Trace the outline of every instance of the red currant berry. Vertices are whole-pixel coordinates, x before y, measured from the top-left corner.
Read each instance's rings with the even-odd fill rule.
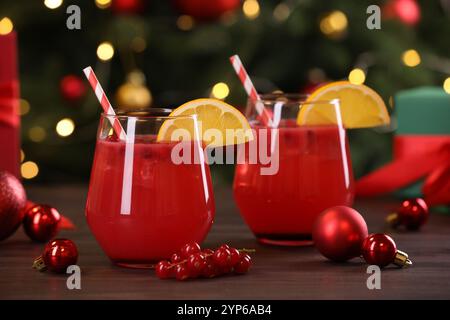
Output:
[[[182,260],[182,259],[181,255],[180,255],[176,253],[175,253],[171,256],[170,261],[175,264],[181,262]]]
[[[185,245],[181,248],[181,256],[184,258],[188,258],[190,255],[201,252],[201,249],[199,244],[195,242],[192,242]]]
[[[214,261],[213,256],[214,252],[213,254],[206,255],[205,258],[207,264],[211,264],[216,265]]]
[[[230,249],[230,248],[227,244],[223,244],[218,248],[221,249]]]
[[[218,248],[220,249],[216,250],[213,256],[213,260],[216,265],[221,268],[223,268],[227,267],[231,265],[231,254],[229,249],[223,248]]]
[[[234,268],[234,272],[238,274],[242,274],[247,273],[252,264],[251,259],[251,257],[247,254],[242,254],[239,262]]]
[[[216,277],[220,273],[217,267],[214,263],[210,262],[206,264],[202,271],[202,276],[207,278],[211,278]]]
[[[178,264],[177,266],[176,264],[175,275],[177,280],[181,281],[185,280],[189,278],[189,273],[187,267],[182,264]]]
[[[205,249],[204,251],[203,249],[203,254],[206,256],[212,255],[214,254],[214,250],[210,249]]]
[[[196,277],[200,275],[205,267],[207,263],[205,258],[202,253],[198,253],[190,256],[187,260],[186,266],[188,270],[191,277]]]
[[[239,250],[238,250],[234,248],[230,248],[229,250],[231,255],[231,259],[230,264],[233,268],[239,262],[241,258],[241,254],[240,254]]]
[[[158,278],[162,279],[166,279],[171,278],[173,274],[173,270],[172,266],[169,261],[167,261],[163,260],[165,261],[160,261],[155,267],[155,272]]]

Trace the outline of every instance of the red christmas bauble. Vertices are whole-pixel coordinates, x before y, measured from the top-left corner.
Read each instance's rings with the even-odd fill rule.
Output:
[[[48,205],[35,205],[30,209],[26,211],[23,221],[23,225],[25,233],[30,237],[33,241],[44,242],[48,241],[56,235],[59,229],[59,225],[61,220],[61,216],[58,211],[54,208]]]
[[[240,0],[175,0],[174,3],[178,11],[183,14],[192,16],[194,19],[201,20],[215,20],[221,16],[225,13],[233,11],[237,9],[240,5]]]
[[[68,75],[63,77],[60,83],[60,90],[61,94],[65,100],[73,102],[80,100],[84,96],[86,92],[86,88],[85,84],[81,78],[77,76],[73,75]]]
[[[112,11],[117,14],[135,14],[140,13],[144,10],[145,4],[145,0],[113,0],[112,3]]]
[[[78,258],[78,251],[76,246],[74,242],[70,240],[66,239],[54,239],[45,246],[44,251],[42,255],[43,260],[47,269],[53,272],[60,273],[66,272],[67,267],[71,265],[76,265]]]
[[[5,171],[0,171],[0,240],[5,239],[14,233],[20,225],[22,221],[24,213],[24,209],[27,203],[25,190],[19,180],[11,174]]]
[[[321,213],[314,225],[312,234],[314,243],[319,252],[327,258],[336,261],[345,261],[360,255],[362,243],[368,234],[368,231],[366,223],[362,216],[355,210],[349,207],[343,206],[337,206],[328,209]]]
[[[413,26],[419,22],[421,15],[420,8],[416,1],[417,0],[392,0],[386,4],[383,9],[383,17],[388,18],[394,18],[398,19],[405,24]]]
[[[397,212],[398,216],[398,223],[404,226],[410,230],[416,230],[420,228],[427,221],[429,216],[429,212],[428,207],[424,200],[420,198],[416,198],[414,199],[410,199],[403,201],[400,207]]]
[[[390,236],[383,234],[372,234],[364,240],[362,247],[362,255],[368,264],[375,265],[382,267],[386,266],[394,261],[397,251],[396,245],[394,241]]]

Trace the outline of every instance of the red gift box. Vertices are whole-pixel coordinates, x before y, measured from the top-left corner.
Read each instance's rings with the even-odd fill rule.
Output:
[[[19,105],[19,86],[17,72],[17,44],[15,31],[5,35],[0,35],[0,170],[6,170],[19,177],[20,151],[20,128]]]

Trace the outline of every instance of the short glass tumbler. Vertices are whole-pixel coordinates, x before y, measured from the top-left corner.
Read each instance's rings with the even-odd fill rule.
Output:
[[[270,127],[264,117],[258,115],[252,101],[248,101],[247,116],[254,132],[255,139],[238,150],[233,189],[235,200],[242,216],[259,241],[268,244],[295,246],[312,244],[312,229],[316,218],[323,210],[336,205],[352,205],[354,196],[353,177],[348,143],[345,130],[342,125],[338,100],[307,102],[305,96],[289,94],[271,94],[262,96],[262,103],[273,121]],[[271,162],[261,160],[262,155],[270,156]],[[303,113],[299,117],[299,111],[304,108]]]
[[[106,255],[117,265],[129,267],[148,267],[159,260],[168,258],[185,244],[192,241],[201,243],[206,236],[213,222],[215,207],[209,167],[204,160],[202,144],[198,139],[171,142],[158,141],[157,134],[163,122],[181,118],[168,116],[170,109],[154,109],[135,111],[114,115],[102,114],[99,126],[85,213],[89,227]],[[126,133],[126,139],[119,139],[113,129],[111,123],[116,120],[120,122]],[[183,163],[175,159],[180,149],[180,143],[183,150],[188,150],[190,155]],[[188,123],[195,128],[198,124],[195,116],[182,116],[184,123]]]

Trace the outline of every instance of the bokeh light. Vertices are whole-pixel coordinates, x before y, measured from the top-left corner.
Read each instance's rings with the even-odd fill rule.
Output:
[[[28,114],[31,108],[31,107],[28,101],[24,99],[20,99],[20,105],[19,111],[21,116]]]
[[[323,17],[320,22],[320,29],[326,36],[334,37],[342,35],[346,30],[348,25],[348,21],[346,15],[341,11],[336,10]]]
[[[74,131],[75,127],[75,125],[72,119],[68,118],[64,118],[59,121],[56,126],[56,131],[59,136],[64,137],[70,136]]]
[[[43,127],[39,126],[34,126],[30,128],[28,132],[29,139],[34,142],[41,142],[45,139],[47,135],[45,130]]]
[[[105,9],[109,7],[110,7],[112,1],[110,0],[95,0],[95,3],[97,7],[101,9]]]
[[[183,15],[179,16],[176,23],[178,28],[181,30],[186,31],[188,31],[192,29],[194,25],[194,20],[191,16],[187,15]]]
[[[6,35],[13,31],[13,25],[12,20],[7,17],[3,17],[0,21],[0,35]]]
[[[410,50],[406,50],[402,55],[402,60],[405,65],[409,67],[414,67],[420,64],[421,62],[421,58],[419,54],[416,50],[412,49],[408,49]]]
[[[212,89],[212,96],[215,98],[220,99],[224,99],[228,96],[230,91],[228,86],[226,83],[220,82],[216,84],[215,84]]]
[[[446,79],[443,84],[443,89],[444,89],[446,93],[450,94],[450,77],[446,78]]]
[[[282,22],[286,20],[289,16],[291,11],[288,5],[284,3],[279,3],[275,8],[273,14],[274,17],[276,21]]]
[[[109,42],[104,42],[100,44],[97,49],[97,55],[99,59],[103,61],[107,61],[111,59],[114,55],[114,49],[111,43]]]
[[[366,77],[364,72],[363,70],[359,68],[354,68],[349,74],[348,78],[350,83],[354,84],[359,85],[364,83]]]
[[[39,172],[39,168],[37,164],[35,162],[31,161],[27,161],[27,162],[22,163],[21,168],[21,174],[23,178],[27,179],[31,179],[37,176]]]
[[[346,15],[343,12],[339,11],[334,11],[329,15],[328,20],[329,18],[329,23],[334,30],[338,31],[342,31],[346,29],[348,23]]]
[[[260,11],[260,7],[258,1],[256,0],[245,0],[242,7],[243,12],[246,17],[251,20],[256,19],[259,15]]]
[[[45,0],[44,3],[45,6],[50,9],[55,9],[61,6],[63,2],[63,0]]]

